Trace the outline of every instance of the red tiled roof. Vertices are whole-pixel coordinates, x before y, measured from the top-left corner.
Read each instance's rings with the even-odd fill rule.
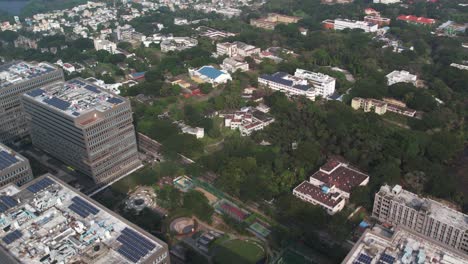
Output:
[[[397,17],[397,20],[410,21],[410,22],[426,24],[431,24],[435,23],[435,20],[430,18],[420,17],[415,16],[411,15],[401,15]]]
[[[332,208],[339,204],[343,199],[344,198],[333,199],[333,198],[335,194],[329,193],[324,193],[321,188],[310,183],[306,181],[305,181],[295,188],[295,191],[304,194],[304,195],[308,195],[313,199]]]
[[[222,205],[221,203],[221,207],[225,212],[235,216],[240,219],[242,220],[246,218],[247,216],[247,214],[245,213],[240,209],[227,203],[223,203]]]
[[[311,177],[320,181],[324,183],[330,187],[334,186],[341,190],[349,193],[354,187],[359,186],[363,182],[369,177],[368,175],[346,164],[335,159],[330,159],[322,168],[311,176]]]

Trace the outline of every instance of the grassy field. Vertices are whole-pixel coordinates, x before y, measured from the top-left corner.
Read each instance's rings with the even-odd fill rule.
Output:
[[[255,243],[241,240],[233,240],[223,243],[217,248],[215,252],[214,262],[218,264],[247,264],[256,263],[263,258],[265,254],[263,248]]]

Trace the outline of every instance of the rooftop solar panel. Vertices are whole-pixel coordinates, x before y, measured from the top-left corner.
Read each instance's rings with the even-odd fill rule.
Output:
[[[33,184],[26,188],[33,193],[36,193],[46,188],[55,182],[46,177],[37,182]]]
[[[155,248],[155,244],[154,244],[150,241],[142,236],[136,232],[128,228],[124,228],[122,231],[122,233],[126,233],[127,234],[131,237],[134,237],[136,240],[141,242],[141,244],[149,250],[151,251],[152,250]]]
[[[63,111],[68,109],[68,106],[69,108],[71,104],[70,103],[56,97],[53,97],[49,99],[44,99],[44,102],[61,110],[63,110]]]
[[[14,230],[16,231],[11,232],[1,239],[7,244],[10,244],[16,240],[22,237],[22,233],[18,230]]]
[[[96,87],[92,85],[86,85],[84,88],[95,93],[99,93],[98,94],[102,92]]]
[[[123,246],[122,246],[116,251],[131,261],[135,263],[138,262],[140,258],[135,256],[130,253],[127,247]]]
[[[1,170],[5,169],[18,162],[18,160],[11,154],[3,150],[1,151],[0,152],[0,170]]]
[[[0,200],[8,207],[10,208],[15,206],[17,205],[17,201],[15,200],[10,196],[0,196]]]
[[[68,208],[83,218],[87,218],[85,217],[89,216],[89,213],[85,211],[84,211],[75,203],[71,204]]]
[[[33,90],[27,93],[29,95],[33,97],[36,97],[43,94],[45,92],[41,89],[36,89],[34,90]]]
[[[138,243],[134,243],[132,240],[128,240],[126,236],[124,235],[120,235],[117,240],[120,242],[130,250],[135,252],[136,253],[141,257],[143,257],[148,254],[148,250],[146,248],[142,247],[139,246]]]
[[[113,104],[119,104],[123,102],[123,100],[115,97],[111,97],[113,98],[110,98],[106,101]]]
[[[0,213],[2,213],[6,211],[7,209],[8,211],[8,207],[1,203],[0,204]]]
[[[96,215],[99,211],[96,207],[92,205],[83,199],[77,196],[76,196],[72,198],[72,201],[83,207],[88,211],[94,215]]]
[[[380,261],[386,263],[393,264],[395,260],[395,257],[389,255],[385,253],[384,252],[381,256]]]

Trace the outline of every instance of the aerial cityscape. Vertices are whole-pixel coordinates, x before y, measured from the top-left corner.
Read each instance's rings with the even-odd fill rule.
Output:
[[[468,1],[462,0],[0,0],[0,264],[131,264],[468,264]]]

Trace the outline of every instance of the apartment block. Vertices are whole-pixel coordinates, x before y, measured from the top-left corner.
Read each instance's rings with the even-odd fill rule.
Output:
[[[216,47],[217,49],[217,54],[220,56],[226,55],[229,57],[239,56],[242,57],[252,56],[260,53],[261,52],[260,48],[258,48],[252,45],[247,44],[243,42],[236,41],[236,42],[229,43],[231,42],[218,43]]]
[[[93,179],[97,185],[106,184],[123,176],[141,166],[138,153],[130,103],[127,99],[111,93],[89,82],[78,78],[67,82],[49,87],[33,90],[22,96],[23,104],[29,120],[33,145],[47,152],[51,155],[87,175]]]
[[[97,51],[102,50],[104,50],[112,54],[115,54],[117,49],[117,44],[113,42],[107,40],[99,39],[95,39],[94,42],[94,46]]]
[[[373,99],[367,99],[356,97],[354,99],[353,97],[351,104],[352,108],[356,110],[361,109],[363,109],[365,113],[366,112],[373,112],[379,115],[382,115],[386,113],[387,109],[387,104],[384,102],[379,100]]]
[[[321,73],[313,72],[301,69],[296,69],[295,74],[293,74],[297,77],[306,79],[312,84],[315,89],[316,93],[316,95],[319,95],[325,98],[333,94],[334,94],[335,90],[336,83],[336,79],[330,76]]]
[[[7,143],[27,136],[29,132],[24,112],[21,106],[21,95],[26,92],[30,91],[39,87],[45,87],[57,82],[62,82],[64,78],[62,70],[48,63],[31,63],[19,61],[8,63],[0,66],[0,142]]]
[[[380,189],[375,195],[372,216],[383,222],[406,228],[420,234],[426,238],[436,241],[451,249],[468,256],[468,215],[462,213],[453,209],[446,205],[432,199],[421,197],[415,194],[405,190],[399,185],[392,186],[384,185]]]
[[[135,263],[148,264],[170,264],[170,258],[167,244],[66,184],[50,174],[46,174],[23,186],[8,185],[0,188],[2,195],[0,203],[1,218],[0,227],[1,263],[6,264],[70,263],[95,264],[131,264]]]
[[[33,179],[33,174],[29,162],[26,158],[19,154],[15,152],[6,146],[0,143],[0,186],[4,186],[11,183],[21,185]]]
[[[396,83],[411,83],[416,86],[417,84],[417,76],[412,74],[407,71],[401,70],[403,71],[398,71],[396,70],[386,75],[388,87]]]
[[[356,97],[352,99],[351,105],[354,110],[362,109],[366,112],[374,112],[377,114],[382,115],[386,113],[387,111],[406,116],[411,117],[416,117],[417,111],[406,107],[406,105],[391,99],[385,98],[384,101],[370,98],[367,99]]]
[[[278,72],[273,74],[264,74],[258,77],[258,82],[260,86],[285,93],[289,96],[305,96],[311,100],[315,100],[316,94],[315,90],[309,83],[306,79],[301,78],[282,72]]]

